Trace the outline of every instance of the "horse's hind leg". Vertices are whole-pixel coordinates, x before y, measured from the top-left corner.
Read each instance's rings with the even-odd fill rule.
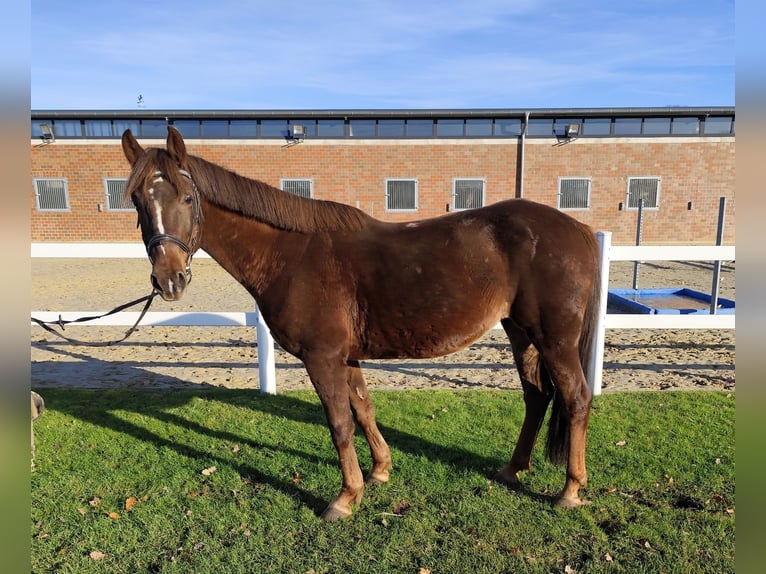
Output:
[[[375,409],[367,391],[359,363],[354,361],[349,363],[351,374],[349,382],[349,393],[351,406],[357,422],[362,429],[369,445],[373,463],[373,467],[365,479],[368,484],[381,484],[389,481],[389,472],[392,467],[392,462],[389,448],[377,426],[375,418]]]
[[[304,363],[325,411],[333,443],[338,453],[342,476],[342,487],[340,493],[327,507],[321,517],[325,521],[334,521],[350,516],[352,512],[351,503],[360,504],[364,488],[363,477],[358,461],[354,443],[355,426],[349,399],[348,383],[353,376],[352,371],[340,357],[304,357]]]
[[[556,393],[546,448],[553,462],[566,461],[567,465],[566,483],[555,503],[557,507],[578,507],[590,502],[579,499],[579,489],[587,484],[587,475],[585,458],[587,430],[592,400],[592,395],[582,370],[577,347],[573,343],[570,347],[562,346],[542,350]]]
[[[521,381],[525,405],[525,416],[517,443],[509,463],[497,472],[496,479],[509,484],[515,484],[519,482],[518,472],[531,470],[532,453],[553,393],[549,378],[538,352],[522,329],[507,319],[501,322],[511,342],[514,358]]]

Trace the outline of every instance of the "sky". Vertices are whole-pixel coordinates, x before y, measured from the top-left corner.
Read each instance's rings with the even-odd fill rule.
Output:
[[[733,0],[395,0],[328,0],[272,2],[237,0],[192,3],[187,0],[135,1],[34,0],[31,4],[32,41],[30,63],[31,109],[36,110],[130,110],[139,108],[165,110],[290,110],[662,107],[667,106],[733,106],[735,102],[735,13]]]

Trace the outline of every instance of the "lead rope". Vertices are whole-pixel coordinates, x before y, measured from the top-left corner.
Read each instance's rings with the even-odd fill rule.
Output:
[[[100,347],[115,345],[123,341],[136,331],[140,322],[143,318],[148,310],[157,292],[153,292],[150,294],[125,304],[121,305],[102,315],[81,317],[73,320],[63,320],[60,315],[58,321],[43,321],[31,316],[31,320],[49,332],[69,342],[81,345]],[[145,304],[138,318],[134,324],[121,338],[109,341],[86,341],[73,338],[67,336],[50,326],[55,324],[63,331],[68,324],[84,322],[99,319],[114,314],[145,301]]]

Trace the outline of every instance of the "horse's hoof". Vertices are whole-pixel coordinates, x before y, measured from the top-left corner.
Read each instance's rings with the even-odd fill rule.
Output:
[[[387,483],[389,480],[389,476],[388,472],[382,473],[370,472],[365,478],[365,483],[368,485],[375,486]]]
[[[325,522],[335,522],[339,520],[346,519],[352,515],[351,509],[341,509],[335,506],[328,506],[322,514],[320,519]]]
[[[505,469],[501,469],[495,474],[494,479],[497,482],[504,484],[510,488],[517,488],[520,484],[520,480],[517,474],[519,473],[506,471]]]
[[[588,500],[584,500],[579,498],[559,498],[554,501],[553,508],[578,508],[583,506],[587,506],[592,504],[592,502]]]

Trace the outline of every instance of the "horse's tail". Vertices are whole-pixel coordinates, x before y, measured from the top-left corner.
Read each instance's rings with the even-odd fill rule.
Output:
[[[587,393],[587,407],[589,410],[592,397],[587,382],[592,356],[592,350],[596,333],[596,323],[600,305],[601,285],[601,269],[598,253],[598,246],[595,236],[592,231],[588,230],[586,237],[588,248],[592,255],[593,267],[593,284],[585,311],[579,343],[579,356],[585,384],[581,392]],[[554,390],[554,395],[545,448],[545,453],[549,460],[555,464],[565,464],[568,460],[569,451],[570,421],[559,392]],[[543,368],[544,376],[548,378],[546,384],[552,386],[549,375]]]

